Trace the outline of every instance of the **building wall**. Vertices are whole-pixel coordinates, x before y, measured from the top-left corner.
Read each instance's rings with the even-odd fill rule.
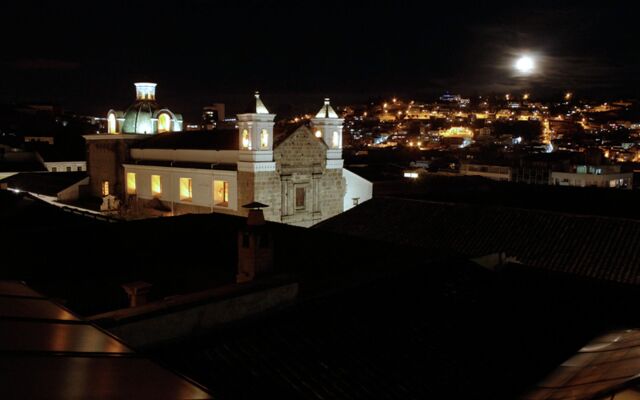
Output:
[[[85,171],[87,170],[87,166],[85,161],[62,161],[60,162],[44,162],[45,168],[50,172],[70,172]]]
[[[265,219],[272,221],[281,222],[281,183],[280,176],[274,171],[264,171],[252,172],[238,171],[238,201],[239,207],[255,201],[270,206],[263,210]],[[248,215],[248,210],[242,208],[239,212],[243,215]]]
[[[124,173],[123,164],[129,161],[129,146],[145,135],[86,135],[85,139],[87,143],[87,170],[90,177],[90,195],[97,197],[102,197],[102,182],[109,181],[110,193],[122,199],[125,198],[125,185],[123,181]]]
[[[234,289],[239,290],[242,286],[221,287],[218,296],[213,295],[208,301],[203,301],[198,294],[174,297],[169,304],[164,302],[152,303],[129,310],[138,317],[129,321],[117,322],[115,326],[108,328],[111,332],[125,340],[132,346],[145,346],[200,334],[227,323],[243,319],[279,307],[290,305],[296,300],[298,293],[298,287],[297,282],[248,292],[234,293]],[[122,310],[91,317],[95,320],[108,319],[115,315],[123,314]],[[179,301],[181,307],[175,310],[165,309]],[[122,318],[113,318],[117,321]]]
[[[355,205],[360,204],[372,198],[373,184],[369,181],[346,169],[342,169],[342,173],[346,183],[346,192],[343,198],[343,211],[346,211],[354,207]]]
[[[57,200],[63,202],[73,201],[77,200],[80,196],[81,186],[89,184],[90,178],[86,177],[80,181],[61,191],[57,193]]]
[[[126,183],[126,173],[136,173],[136,190],[135,197],[137,202],[143,207],[147,206],[150,200],[156,197],[172,210],[174,215],[189,213],[217,212],[238,214],[238,196],[237,175],[236,171],[210,170],[187,168],[166,167],[125,164],[122,179]],[[220,206],[215,204],[213,189],[215,180],[227,181],[228,185],[228,207]],[[180,200],[180,178],[190,178],[192,183],[192,200]],[[152,175],[160,175],[161,183],[161,192],[159,196],[152,194],[151,180]]]
[[[343,201],[346,191],[346,187],[341,168],[327,169],[327,147],[320,139],[316,138],[308,128],[302,127],[293,133],[278,146],[274,150],[274,159],[276,163],[276,167],[281,179],[281,222],[302,226],[309,226],[338,214],[343,211]],[[302,187],[305,191],[305,198],[304,207],[296,207],[296,191]]]

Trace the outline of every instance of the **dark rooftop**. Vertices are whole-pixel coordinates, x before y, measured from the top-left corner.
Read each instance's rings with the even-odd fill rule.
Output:
[[[355,208],[319,224],[314,228],[327,232],[341,233],[384,242],[410,246],[431,251],[444,251],[470,258],[499,253],[515,258],[514,262],[534,267],[627,284],[640,284],[640,248],[636,245],[640,240],[640,221],[594,216],[587,216],[503,207],[480,206],[391,198],[375,198]]]
[[[39,162],[35,161],[13,162],[4,161],[0,161],[0,172],[32,172],[47,171],[43,164]]]
[[[237,164],[210,163],[200,162],[176,161],[154,160],[132,160],[126,164],[169,167],[184,168],[202,169],[213,170],[220,170],[233,171],[237,170]]]
[[[238,150],[239,146],[238,129],[227,129],[217,128],[209,131],[185,131],[151,135],[147,138],[139,141],[133,144],[132,148],[147,149],[192,149],[215,150]]]
[[[615,330],[607,333],[596,338],[579,350],[577,354],[568,359],[521,399],[525,400],[576,400],[637,399],[640,395],[640,383],[638,379],[640,372],[640,330]]]
[[[88,323],[81,320],[67,310],[18,282],[1,281],[0,286],[0,385],[0,398],[5,399],[79,399],[100,398],[104,399],[143,398],[175,400],[182,399],[207,399],[211,398],[204,390],[187,379],[166,369],[135,353],[116,338]]]
[[[33,144],[29,147],[34,147],[36,152],[38,153],[45,162],[74,161],[84,161],[86,157],[86,153],[77,151],[70,146],[66,146],[59,145],[59,146],[44,144]]]
[[[58,172],[54,173],[44,172],[22,172],[0,180],[1,183],[6,183],[9,188],[29,192],[55,197],[61,191],[87,178],[87,172]]]

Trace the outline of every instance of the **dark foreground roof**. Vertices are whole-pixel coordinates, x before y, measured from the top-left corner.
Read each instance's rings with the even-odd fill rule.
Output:
[[[629,284],[640,284],[640,225],[640,221],[604,217],[575,215],[501,207],[494,207],[387,198],[375,198],[316,226],[316,229],[353,235],[370,239],[422,248],[432,251],[443,250],[471,258],[502,252],[524,265],[593,278]]]
[[[14,162],[0,161],[0,172],[19,172],[28,171],[26,172],[33,171],[46,171],[46,169],[41,163],[36,161]]]
[[[65,309],[18,282],[0,281],[0,398],[8,400],[15,399],[122,399],[127,398],[150,399],[211,399],[209,395],[197,385],[135,353],[116,338],[75,316]]]
[[[0,180],[3,183],[7,183],[8,188],[50,196],[55,196],[60,192],[78,183],[87,177],[87,172],[61,172],[57,173],[41,172],[23,172]]]
[[[636,399],[640,398],[640,330],[623,330],[610,332],[593,340],[585,346],[576,354],[565,362],[555,371],[522,398],[524,400],[575,400]]]
[[[131,148],[148,149],[190,149],[213,150],[238,150],[239,146],[238,129],[227,129],[217,128],[210,131],[187,131],[150,135],[150,137],[135,143]]]

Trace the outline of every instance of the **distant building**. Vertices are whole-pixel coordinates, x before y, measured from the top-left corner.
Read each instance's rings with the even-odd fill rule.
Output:
[[[512,170],[510,166],[494,165],[485,164],[465,163],[461,163],[460,168],[460,175],[477,176],[499,181],[512,181]]]
[[[583,165],[573,166],[570,172],[558,171],[551,172],[551,180],[552,184],[563,186],[593,187],[632,189],[633,177],[633,173],[629,173],[621,172],[621,167],[617,165],[599,166]]]
[[[110,110],[107,115],[107,129],[108,133],[141,134],[151,134],[181,131],[183,122],[181,114],[174,114],[171,110],[159,106],[156,100],[155,92],[157,84],[149,82],[135,82],[136,92],[136,101],[124,111]]]
[[[54,150],[54,148],[46,146],[39,149],[35,153],[37,158],[44,166],[48,172],[79,172],[86,171],[86,161]]]
[[[221,103],[215,103],[208,106],[203,107],[202,120],[202,129],[207,130],[211,130],[215,128],[219,123],[225,121],[225,104]]]

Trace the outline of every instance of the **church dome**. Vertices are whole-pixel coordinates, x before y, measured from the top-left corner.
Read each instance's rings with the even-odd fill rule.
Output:
[[[136,92],[136,101],[123,113],[111,110],[109,113],[110,122],[109,133],[152,134],[182,130],[182,116],[179,114],[175,114],[169,110],[161,107],[157,104],[155,96],[156,83],[148,82],[135,82]]]
[[[123,133],[129,133],[150,134],[155,133],[153,119],[153,117],[160,108],[155,101],[149,100],[138,100],[130,106],[126,111],[124,115],[124,121],[122,129]]]

